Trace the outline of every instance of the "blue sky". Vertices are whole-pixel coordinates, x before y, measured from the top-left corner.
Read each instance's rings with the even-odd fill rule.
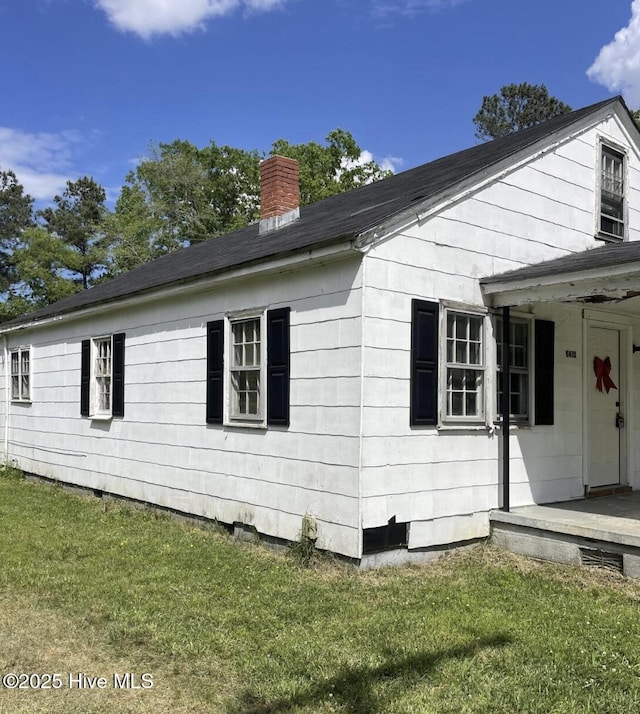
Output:
[[[622,92],[631,108],[640,107],[640,0],[539,0],[535,3],[473,0],[0,0],[0,38],[4,59],[0,84],[4,101],[0,122],[0,169],[14,169],[27,191],[43,202],[63,190],[66,180],[92,174],[115,198],[127,172],[153,142],[186,139],[198,145],[215,142],[266,152],[278,137],[294,142],[321,141],[336,126],[351,131],[362,148],[383,164],[402,170],[477,143],[472,120],[484,96],[511,82],[545,83],[552,94],[577,108]]]

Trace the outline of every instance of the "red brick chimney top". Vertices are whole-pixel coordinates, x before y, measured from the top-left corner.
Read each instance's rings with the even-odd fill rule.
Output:
[[[297,218],[300,200],[299,183],[299,165],[297,160],[276,155],[265,160],[260,163],[260,216],[261,222],[293,212],[291,219]],[[281,221],[275,221],[270,229],[277,228]]]

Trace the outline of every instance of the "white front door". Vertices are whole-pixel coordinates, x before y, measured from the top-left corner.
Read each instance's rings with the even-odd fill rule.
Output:
[[[621,436],[623,423],[620,421],[622,392],[620,361],[620,330],[613,327],[597,327],[590,324],[588,339],[587,391],[588,399],[588,436],[589,454],[588,485],[589,489],[610,486],[618,486],[621,482],[621,452],[622,440]]]

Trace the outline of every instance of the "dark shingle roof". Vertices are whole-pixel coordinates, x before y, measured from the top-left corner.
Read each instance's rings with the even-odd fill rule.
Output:
[[[481,279],[481,284],[486,285],[498,283],[516,283],[562,275],[575,273],[633,263],[640,261],[640,241],[607,244],[578,253],[567,255],[561,257]]]
[[[163,287],[177,284],[279,256],[334,244],[356,237],[410,208],[439,195],[465,180],[481,174],[492,166],[609,105],[623,101],[619,98],[613,98],[552,119],[531,128],[453,154],[346,193],[331,197],[300,209],[300,219],[271,233],[259,235],[257,224],[165,256],[101,284],[4,324],[0,329],[58,315]]]

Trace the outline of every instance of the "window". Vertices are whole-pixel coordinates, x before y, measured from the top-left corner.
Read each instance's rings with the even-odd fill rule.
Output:
[[[262,357],[261,326],[261,317],[254,317],[247,319],[230,321],[231,331],[231,349],[230,372],[231,393],[230,414],[231,419],[248,420],[262,420],[263,414],[263,405],[261,397],[261,386],[263,382],[262,365],[264,361]]]
[[[94,413],[99,414],[111,414],[111,408],[112,359],[112,341],[111,336],[94,340],[94,383],[95,387],[94,394]]]
[[[207,323],[207,372],[206,421],[210,424],[219,424],[261,426],[289,426],[290,392],[290,308],[286,307],[258,313],[243,313]]]
[[[475,421],[484,419],[484,319],[481,315],[446,310],[446,365],[445,415],[449,420]]]
[[[11,399],[14,401],[30,401],[30,348],[21,348],[10,352],[11,365]]]
[[[601,148],[600,195],[600,218],[599,231],[604,235],[623,240],[625,232],[624,208],[624,155],[604,145]]]
[[[82,344],[81,365],[81,415],[96,418],[107,418],[113,416],[124,416],[124,333],[83,340]]]
[[[530,387],[529,373],[530,369],[530,325],[528,321],[512,319],[510,325],[509,345],[510,363],[509,369],[510,375],[510,417],[515,420],[524,421],[529,419]],[[496,413],[500,419],[502,412],[502,399],[503,389],[502,360],[503,322],[501,318],[496,318],[495,328],[496,344],[497,378],[497,396]]]

